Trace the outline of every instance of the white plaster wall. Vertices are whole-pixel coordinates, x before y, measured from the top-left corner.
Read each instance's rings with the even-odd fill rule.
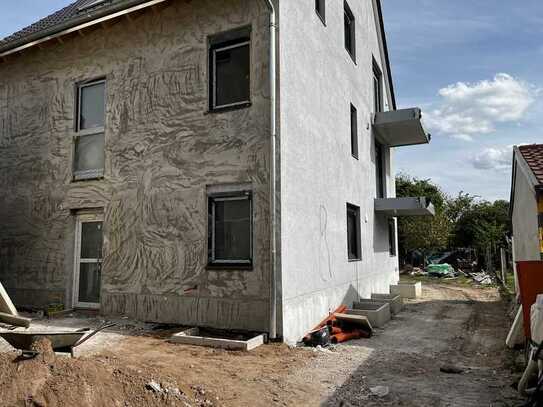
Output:
[[[520,261],[541,260],[539,244],[538,221],[537,215],[538,211],[535,191],[519,166],[517,165],[515,184],[515,193],[512,220],[513,234],[515,241],[515,260]]]
[[[371,128],[372,84],[372,54],[385,73],[384,63],[381,59],[372,1],[350,1],[349,5],[356,19],[356,65],[344,48],[343,2],[329,1],[326,8],[326,27],[314,11],[314,0],[280,1],[280,40],[281,216],[281,255],[283,319],[283,336],[288,343],[297,340],[331,310],[344,303],[349,305],[359,297],[369,297],[372,292],[389,292],[389,285],[398,281],[398,259],[389,255],[388,232],[386,218],[376,219],[373,207],[376,194],[375,169]],[[349,263],[347,254],[346,206],[347,202],[359,206],[361,211],[362,261]],[[350,140],[350,102],[358,108],[359,161],[351,156]],[[388,197],[394,196],[394,176],[388,171]]]

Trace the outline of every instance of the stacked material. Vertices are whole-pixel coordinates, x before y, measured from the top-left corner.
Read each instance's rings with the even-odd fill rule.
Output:
[[[346,305],[342,305],[322,321],[302,339],[307,346],[328,346],[330,343],[335,344],[354,339],[365,338],[369,338],[372,334],[373,329],[368,319],[364,316],[347,314],[348,309]]]
[[[12,325],[28,328],[30,325],[31,320],[30,319],[19,316],[17,310],[11,300],[1,283],[0,284],[0,322]]]

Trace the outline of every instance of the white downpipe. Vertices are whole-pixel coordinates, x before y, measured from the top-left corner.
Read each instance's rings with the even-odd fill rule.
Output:
[[[271,259],[270,294],[270,308],[269,331],[270,340],[277,338],[277,289],[276,285],[277,267],[277,259],[276,224],[277,220],[276,211],[276,121],[277,114],[276,101],[276,86],[277,82],[276,73],[276,11],[272,0],[264,0],[270,11],[270,59],[269,63],[270,85],[270,103],[271,107],[270,112],[271,125],[270,156],[270,219]]]

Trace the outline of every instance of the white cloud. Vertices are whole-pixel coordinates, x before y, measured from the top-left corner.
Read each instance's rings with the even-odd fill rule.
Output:
[[[500,123],[515,122],[521,121],[534,101],[536,93],[534,87],[507,74],[501,73],[495,76],[493,80],[484,80],[473,84],[461,82],[448,86],[439,90],[439,94],[442,99],[438,107],[426,113],[425,122],[429,129],[433,132],[464,140],[470,141],[474,136],[493,133],[496,129],[496,125]]]
[[[485,148],[471,157],[471,163],[475,168],[485,170],[509,170],[511,167],[513,151],[513,145],[500,147],[491,147]]]

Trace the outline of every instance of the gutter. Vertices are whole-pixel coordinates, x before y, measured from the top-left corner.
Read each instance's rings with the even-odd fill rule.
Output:
[[[4,57],[24,50],[45,42],[80,30],[118,17],[127,14],[164,2],[169,0],[153,0],[149,1],[141,0],[128,0],[111,6],[99,9],[95,12],[86,13],[82,13],[80,17],[71,19],[63,23],[24,37],[8,44],[0,47],[0,57]]]
[[[271,134],[270,147],[270,240],[271,250],[270,297],[269,330],[269,335],[270,339],[277,339],[277,286],[276,282],[277,272],[277,252],[276,231],[277,227],[276,202],[277,195],[276,178],[276,119],[277,115],[276,98],[276,86],[277,82],[276,65],[276,53],[277,49],[276,42],[276,10],[272,0],[264,0],[270,12],[270,54],[269,58],[270,104],[270,132]]]

